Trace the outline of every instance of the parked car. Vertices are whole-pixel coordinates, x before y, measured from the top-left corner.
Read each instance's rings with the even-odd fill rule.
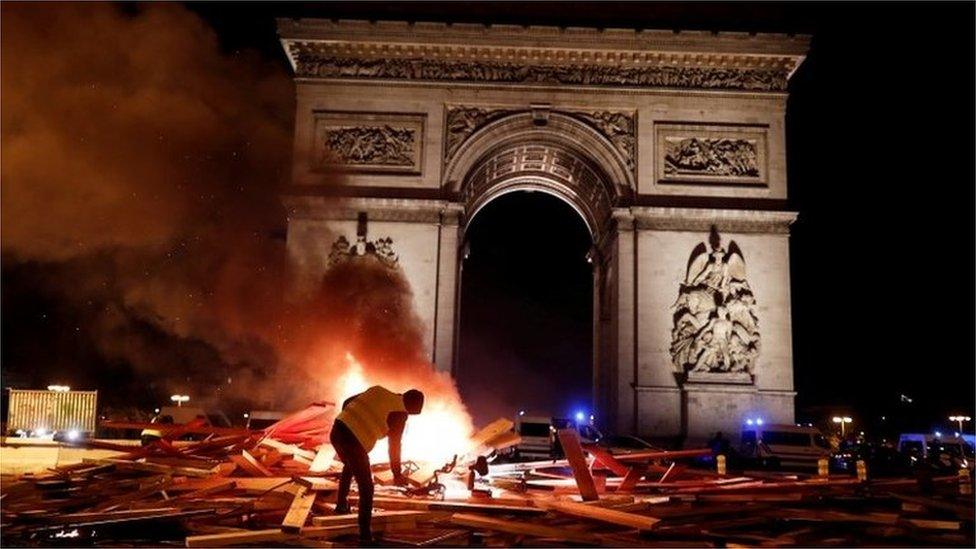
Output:
[[[863,460],[867,466],[868,474],[872,477],[904,476],[909,475],[913,472],[913,465],[910,459],[893,446],[884,444],[867,442],[848,444],[842,443],[840,448],[832,455],[830,465],[832,470],[856,475],[857,460]]]
[[[206,410],[200,407],[180,406],[167,406],[161,408],[159,413],[150,422],[154,424],[167,425],[182,425],[196,427],[231,427],[231,423],[225,414],[218,410]],[[140,437],[142,444],[146,445],[163,437],[164,433],[163,429],[146,428],[142,432]],[[178,438],[191,440],[202,437],[191,433]]]
[[[816,468],[820,458],[829,458],[831,453],[828,441],[817,428],[782,424],[756,424],[747,426],[742,430],[739,456],[745,463],[773,468],[788,467]]]

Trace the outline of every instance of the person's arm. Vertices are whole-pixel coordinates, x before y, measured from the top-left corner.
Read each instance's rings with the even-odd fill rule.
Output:
[[[389,430],[388,439],[390,466],[394,476],[394,482],[398,485],[406,484],[406,480],[402,473],[401,454],[401,442],[408,414],[403,412],[393,412],[388,415],[388,422]]]

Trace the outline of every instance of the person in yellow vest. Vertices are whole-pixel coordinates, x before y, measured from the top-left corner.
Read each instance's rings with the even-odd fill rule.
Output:
[[[378,440],[385,437],[389,437],[389,460],[395,483],[403,487],[407,482],[401,471],[401,440],[408,415],[420,414],[424,403],[424,395],[420,390],[412,389],[402,394],[392,392],[381,386],[374,386],[346,400],[331,430],[330,439],[338,457],[343,463],[337,497],[336,514],[349,514],[348,495],[352,478],[356,479],[359,494],[358,519],[361,543],[372,543],[371,520],[374,487],[368,454]]]

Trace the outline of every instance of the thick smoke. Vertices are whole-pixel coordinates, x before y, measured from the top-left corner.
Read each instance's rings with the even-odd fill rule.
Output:
[[[331,272],[316,293],[291,300],[284,239],[285,215],[278,198],[290,166],[294,90],[283,63],[273,63],[251,52],[222,52],[215,33],[195,15],[174,4],[146,4],[133,9],[103,4],[2,4],[2,246],[4,265],[4,312],[8,319],[18,295],[39,295],[61,327],[44,357],[58,356],[58,365],[36,364],[81,379],[84,360],[109,402],[127,387],[102,377],[108,371],[136,387],[149,381],[157,385],[156,396],[191,391],[195,395],[248,399],[253,405],[297,406],[312,399],[335,398],[332,382],[342,372],[346,352],[354,353],[374,379],[405,378],[455,399],[452,384],[433,374],[421,348],[423,332],[413,312],[410,289],[400,272],[358,261]],[[24,368],[37,357],[4,354],[5,367]]]

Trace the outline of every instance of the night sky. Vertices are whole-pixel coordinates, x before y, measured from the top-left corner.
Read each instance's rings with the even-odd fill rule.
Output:
[[[914,419],[920,428],[930,428],[951,412],[973,413],[976,357],[974,338],[974,57],[974,4],[767,4],[517,3],[379,3],[188,5],[214,27],[227,54],[251,49],[287,71],[287,62],[276,36],[274,17],[321,17],[803,33],[814,35],[809,57],[792,78],[787,116],[789,207],[800,213],[791,235],[794,360],[798,420],[815,420],[844,408],[872,426],[881,415]],[[564,374],[569,401],[587,393],[591,346],[589,272],[582,256],[589,245],[584,226],[563,203],[542,195],[505,197],[489,205],[474,221],[469,232],[472,251],[463,279],[462,334],[474,331],[492,335],[463,340],[459,376],[462,393],[477,385],[487,363],[532,364],[535,390]],[[5,369],[33,369],[32,352],[73,322],[70,318],[38,320],[27,313],[43,308],[56,314],[60,306],[50,294],[9,291],[13,281],[35,278],[34,266],[3,265],[3,361]],[[525,395],[517,392],[504,406],[520,406]],[[124,365],[113,364],[113,377],[126,378]],[[899,394],[909,395],[912,405],[900,403]],[[91,349],[75,343],[82,356]]]

